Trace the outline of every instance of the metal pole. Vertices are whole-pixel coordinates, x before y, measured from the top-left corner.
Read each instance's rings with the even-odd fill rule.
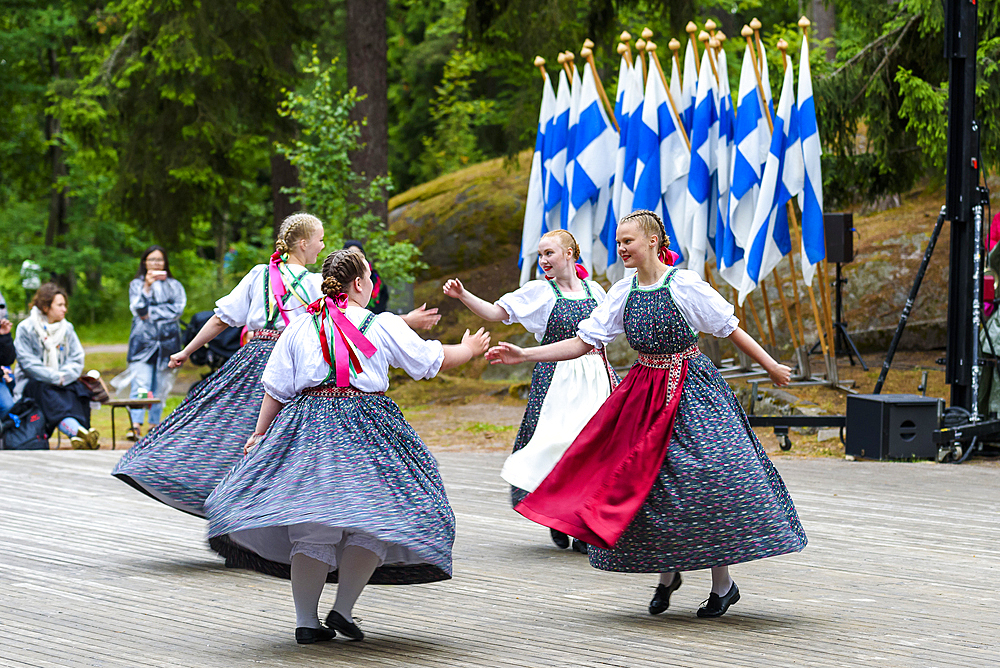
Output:
[[[880,394],[882,388],[893,358],[914,303],[937,241],[944,224],[946,212],[946,207],[942,207],[928,242],[925,253],[901,315],[878,379],[872,394]]]

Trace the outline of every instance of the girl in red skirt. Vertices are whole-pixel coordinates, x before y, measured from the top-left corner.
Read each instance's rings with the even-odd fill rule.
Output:
[[[729,565],[804,549],[807,540],[787,490],[750,427],[741,405],[712,362],[696,348],[698,331],[726,338],[761,365],[776,385],[787,384],[791,370],[773,360],[738,324],[733,307],[693,271],[673,268],[664,263],[667,243],[663,224],[653,212],[639,210],[622,219],[617,230],[618,251],[626,267],[636,269],[635,275],[617,282],[591,316],[580,323],[576,338],[525,350],[503,342],[486,353],[491,362],[508,364],[573,359],[605,345],[623,331],[640,358],[543,482],[515,508],[526,517],[589,543],[591,565],[602,570],[661,574],[649,610],[652,615],[666,611],[671,594],[681,586],[681,571],[712,568],[712,588],[707,604],[698,610],[698,617],[720,617],[741,597],[729,573]]]

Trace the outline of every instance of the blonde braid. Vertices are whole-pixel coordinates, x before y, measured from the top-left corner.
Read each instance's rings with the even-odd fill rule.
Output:
[[[297,241],[307,239],[310,233],[322,227],[322,223],[317,217],[307,213],[296,213],[285,218],[279,229],[275,243],[275,251],[281,254],[288,253]]]

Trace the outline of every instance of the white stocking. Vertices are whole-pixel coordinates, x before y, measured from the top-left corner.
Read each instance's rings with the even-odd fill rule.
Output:
[[[325,563],[301,553],[297,553],[291,557],[291,582],[293,599],[296,613],[296,627],[321,628],[318,616],[318,604],[330,567]]]
[[[348,545],[343,550],[339,565],[338,589],[333,609],[341,615],[348,623],[353,623],[352,611],[353,607],[381,560],[378,555],[371,551],[356,545]]]

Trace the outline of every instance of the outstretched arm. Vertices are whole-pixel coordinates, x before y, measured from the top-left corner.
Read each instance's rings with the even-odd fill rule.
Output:
[[[768,374],[775,386],[782,386],[789,383],[791,372],[790,368],[777,362],[749,335],[738,326],[728,338],[736,347],[756,361]]]
[[[495,304],[490,303],[478,297],[466,290],[460,280],[456,278],[447,281],[443,287],[443,291],[446,296],[458,299],[479,317],[492,322],[500,322],[509,319],[510,316],[505,309]]]
[[[444,359],[441,366],[440,371],[444,371],[456,367],[469,361],[475,357],[486,352],[490,341],[490,334],[484,331],[482,327],[474,334],[470,334],[468,329],[463,336],[462,343],[457,345],[444,345]]]
[[[170,356],[169,368],[176,368],[180,366],[189,358],[190,354],[212,340],[228,327],[218,316],[213,315],[205,324],[191,342],[180,351]]]
[[[411,329],[418,330],[416,329],[428,330],[435,326],[440,320],[441,316],[438,312],[438,308],[427,309],[426,302],[419,307],[406,314],[401,317]]]
[[[533,347],[524,349],[503,341],[486,352],[486,358],[493,364],[516,364],[529,361],[538,362],[571,360],[580,357],[593,350],[594,346],[585,342],[577,336],[573,338],[542,346]]]

